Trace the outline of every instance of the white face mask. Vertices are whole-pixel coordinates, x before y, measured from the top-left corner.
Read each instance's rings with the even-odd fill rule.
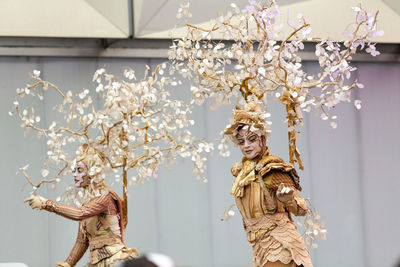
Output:
[[[246,129],[240,129],[236,137],[239,146],[244,156],[248,159],[253,159],[260,155],[261,154],[263,150],[262,141],[260,136]]]
[[[78,162],[77,162],[73,171],[73,175],[75,183],[75,186],[79,188],[83,188],[87,187],[90,183],[90,177],[88,174],[88,169],[86,165],[81,161],[80,161]]]

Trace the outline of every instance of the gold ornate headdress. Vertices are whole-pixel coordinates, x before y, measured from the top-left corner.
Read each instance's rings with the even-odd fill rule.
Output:
[[[234,114],[234,119],[233,123],[227,126],[224,131],[224,135],[230,135],[233,141],[235,142],[238,128],[241,126],[248,126],[250,131],[254,132],[260,135],[269,136],[271,132],[271,122],[265,120],[271,115],[268,113],[264,113],[261,107],[258,103],[254,101],[249,101],[246,105],[244,109],[237,108]]]

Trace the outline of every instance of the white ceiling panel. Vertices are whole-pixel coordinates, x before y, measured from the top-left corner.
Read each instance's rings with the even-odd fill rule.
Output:
[[[177,23],[184,25],[185,21],[176,19],[178,7],[186,0],[133,0],[133,7],[129,4],[131,0],[0,0],[0,36],[39,37],[92,38],[129,38],[133,30],[135,38],[149,38],[166,39],[171,38],[171,31]],[[300,12],[312,26],[312,36],[329,37],[335,40],[342,40],[346,38],[343,34],[344,29],[354,20],[354,15],[349,8],[357,5],[360,0],[277,0],[282,12],[279,23],[286,24],[289,9],[293,18]],[[379,10],[379,18],[378,27],[385,31],[385,36],[375,39],[379,42],[394,43],[400,43],[400,0],[361,0],[364,7],[371,11]],[[243,9],[249,0],[191,0],[190,5],[190,10],[193,16],[188,22],[207,28],[212,28],[210,20],[217,17],[220,12],[226,13],[230,8],[231,1]],[[178,26],[173,32],[172,37],[178,37],[184,34],[185,29]]]
[[[0,36],[20,36],[59,37],[106,38],[125,38],[129,36],[129,21],[123,18],[127,18],[128,10],[123,11],[126,7],[127,0],[118,0],[108,1],[108,6],[106,1],[98,0],[99,4],[97,9],[91,5],[98,1],[72,0],[34,0],[0,0]],[[117,17],[117,13],[120,13],[120,18]]]
[[[180,4],[184,2],[183,0],[145,0],[143,4],[141,12],[140,25],[138,29],[135,33],[135,37],[140,37],[150,35],[157,32],[163,32],[173,28],[178,23],[185,22],[176,18],[177,12]],[[189,22],[196,24],[207,21],[217,16],[220,11],[226,12],[230,7],[231,0],[206,0],[202,1],[190,1],[190,11],[193,15]],[[237,4],[243,5],[249,2],[247,0],[237,0]]]
[[[133,22],[134,28],[133,30],[134,32],[135,33],[139,31],[139,26],[141,17],[143,2],[143,0],[133,0],[133,16],[134,24]]]
[[[87,2],[105,18],[119,29],[126,35],[129,35],[130,31],[129,21],[130,19],[129,14],[129,7],[128,0],[84,0]]]
[[[168,30],[174,28],[177,23],[183,23],[183,21],[176,18],[177,12],[181,4],[185,2],[184,0],[148,0],[144,1],[140,0],[135,0],[135,10],[140,10],[140,19],[135,18],[135,25],[138,24],[135,28],[135,36],[140,37],[147,36],[157,32],[163,32]],[[231,9],[230,5],[233,1],[240,7],[244,7],[248,4],[248,0],[211,0],[193,1],[190,1],[190,12],[194,15],[190,19],[190,23],[196,24],[208,21],[218,16],[221,12],[225,13]],[[278,0],[279,4],[283,6],[291,4],[304,2],[309,0]]]
[[[398,0],[383,0],[384,2],[398,14],[400,15],[400,1]]]
[[[363,6],[368,10],[373,11],[379,10],[378,24],[378,28],[385,31],[385,35],[374,39],[379,42],[394,43],[400,43],[400,15],[382,0],[337,0],[333,1],[329,0],[309,0],[305,1],[291,0],[278,0],[277,2],[281,7],[281,16],[277,23],[286,24],[289,9],[292,18],[296,18],[297,14],[302,14],[311,25],[313,37],[328,37],[334,40],[342,40],[347,38],[343,33],[350,23],[354,21],[354,14],[351,10],[351,7],[356,6],[361,2]],[[158,15],[151,18],[150,21],[136,32],[135,36],[139,38],[171,38],[171,30],[178,21],[176,15],[181,0],[165,0],[162,10],[158,10]],[[219,1],[213,0],[191,1],[190,11],[193,15],[189,22],[207,28],[213,28],[209,20],[216,17],[218,11],[226,11],[230,9],[230,3],[235,2],[239,7],[243,7],[249,2],[246,0],[223,0]],[[172,37],[177,37],[182,36],[185,32],[185,27],[174,29]],[[151,6],[151,2],[158,2],[154,0],[147,0],[147,5]],[[142,12],[142,16],[146,16],[146,12]],[[284,35],[289,34],[289,30]]]

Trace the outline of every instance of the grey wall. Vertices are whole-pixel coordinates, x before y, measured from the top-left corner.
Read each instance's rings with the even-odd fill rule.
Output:
[[[364,63],[358,65],[358,77],[366,87],[358,92],[363,106],[358,112],[352,104],[341,104],[336,109],[339,125],[337,129],[333,129],[313,113],[305,114],[305,125],[302,129],[300,147],[306,169],[300,173],[302,178],[303,196],[309,197],[327,224],[328,236],[326,241],[319,241],[319,248],[312,250],[314,266],[323,267],[337,266],[360,267],[391,267],[400,257],[400,247],[397,241],[400,237],[399,193],[400,183],[397,165],[399,160],[400,140],[398,136],[400,129],[400,64],[380,64]],[[4,57],[0,59],[0,97],[1,139],[0,162],[2,171],[0,193],[1,223],[0,262],[24,262],[32,267],[54,266],[56,262],[65,260],[74,242],[77,231],[77,223],[43,211],[34,211],[21,201],[29,195],[29,189],[21,192],[26,180],[20,175],[16,175],[16,169],[30,162],[30,172],[38,176],[45,154],[45,143],[31,134],[25,137],[16,118],[8,115],[17,87],[23,87],[29,81],[27,73],[35,69],[42,70],[44,78],[56,83],[63,90],[88,88],[94,90],[91,78],[96,68],[105,66],[109,73],[121,75],[124,67],[131,66],[136,70],[137,77],[141,77],[146,64],[154,68],[159,61],[142,59],[48,58]],[[247,246],[239,212],[228,222],[221,222],[220,217],[225,209],[233,203],[233,198],[229,195],[232,179],[229,168],[242,157],[234,147],[231,158],[221,158],[216,151],[209,160],[207,172],[208,184],[200,184],[192,174],[190,162],[182,161],[169,171],[160,170],[158,178],[138,187],[130,187],[129,220],[126,236],[128,246],[135,247],[141,252],[156,251],[170,255],[179,266],[250,266],[251,249]],[[211,139],[216,138],[231,116],[233,107],[222,107],[215,113],[204,106],[196,109],[194,115],[196,122],[193,132],[198,136]],[[271,100],[269,110],[273,117],[273,132],[268,144],[272,152],[288,160],[287,143],[287,130],[284,122],[284,111],[279,104]],[[43,103],[32,103],[40,109],[45,124],[57,117],[51,109],[54,98],[49,94]],[[173,93],[182,98],[190,98],[187,82]],[[48,188],[41,191],[43,196],[54,199],[57,193]],[[316,70],[315,63],[306,63],[305,67],[312,73]],[[77,266],[83,265],[87,256]]]

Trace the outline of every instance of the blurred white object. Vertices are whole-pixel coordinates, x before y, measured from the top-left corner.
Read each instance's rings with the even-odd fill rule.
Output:
[[[11,263],[0,263],[0,267],[27,267],[29,266],[23,263],[13,263],[9,262]]]
[[[141,260],[145,260],[146,262],[150,262],[154,264],[158,267],[173,267],[175,266],[172,259],[169,257],[165,255],[157,253],[145,253],[143,256],[135,260],[136,259],[132,260],[133,261],[131,262],[136,262],[136,260],[140,261]],[[115,267],[124,267],[126,263],[128,266],[129,264],[130,263],[127,263],[132,261],[128,261],[128,262],[121,262],[116,264]],[[0,267],[2,267],[1,264]],[[137,266],[139,265],[134,265]]]
[[[144,255],[147,259],[155,264],[159,267],[173,267],[175,266],[171,258],[165,255],[156,253],[148,253]]]
[[[235,214],[236,213],[232,210],[235,205],[234,204],[232,205],[227,209],[225,209],[224,213],[220,218],[221,221],[225,221],[226,222],[230,220]]]

